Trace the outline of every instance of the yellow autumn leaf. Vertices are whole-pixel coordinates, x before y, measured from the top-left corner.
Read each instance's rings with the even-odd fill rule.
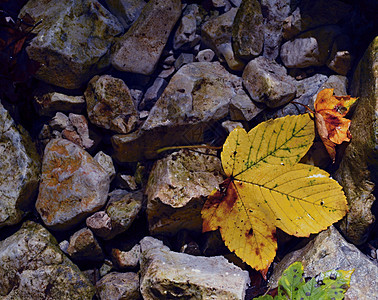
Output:
[[[202,210],[204,232],[219,229],[225,244],[245,262],[265,275],[268,268],[275,256],[277,246],[275,234],[277,226],[289,234],[297,236],[304,236],[321,231],[343,217],[347,211],[346,199],[339,184],[330,178],[328,173],[316,167],[298,163],[311,146],[314,138],[314,122],[309,114],[297,116],[290,116],[262,123],[247,133],[244,129],[237,128],[231,132],[224,145],[221,156],[223,169],[228,177],[222,184],[219,191],[213,192],[208,198]]]

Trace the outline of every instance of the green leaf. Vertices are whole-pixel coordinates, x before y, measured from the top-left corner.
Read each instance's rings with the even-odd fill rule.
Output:
[[[283,289],[283,290],[289,298],[290,299],[295,299],[298,289],[302,287],[304,285],[303,272],[303,267],[301,262],[295,262],[287,268],[283,273],[278,283],[279,287]]]
[[[252,298],[254,299],[259,300],[271,300],[275,299],[276,300],[276,296],[274,299],[271,295],[262,295],[264,296],[260,296],[256,298]]]
[[[341,270],[330,270],[326,272],[323,272],[315,278],[313,278],[308,282],[298,291],[298,295],[297,299],[315,300],[319,299],[330,300],[335,300],[344,299],[344,294],[348,289],[350,285],[351,276],[355,269],[347,271]]]

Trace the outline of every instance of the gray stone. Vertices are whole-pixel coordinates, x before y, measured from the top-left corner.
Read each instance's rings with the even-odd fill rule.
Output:
[[[111,13],[115,15],[121,23],[126,30],[129,29],[132,24],[139,16],[143,8],[146,4],[146,0],[105,0],[106,3]]]
[[[117,235],[125,231],[129,228],[139,212],[142,207],[143,196],[142,192],[138,191],[134,192],[130,192],[123,190],[113,190],[109,195],[109,201],[105,210],[109,218],[110,216],[112,229],[109,235],[102,237],[107,240],[112,238]]]
[[[87,152],[75,144],[65,139],[53,139],[46,146],[42,164],[42,174],[38,197],[36,204],[36,208],[41,216],[44,223],[55,230],[65,230],[71,228],[92,213],[98,210],[105,204],[108,193],[110,181],[108,174]]]
[[[295,97],[296,91],[295,81],[292,77],[288,76],[285,68],[274,61],[273,61],[261,56],[250,61],[243,72],[243,83],[254,101],[265,103],[268,107],[276,107],[281,106],[289,102]]]
[[[0,102],[0,228],[5,226],[17,224],[21,220],[25,213],[31,209],[31,206],[37,191],[41,165],[40,159],[35,146],[26,130],[19,125],[16,124],[8,112]]]
[[[140,290],[144,299],[230,299],[244,299],[246,288],[250,281],[248,272],[243,270],[228,262],[223,256],[211,257],[204,257],[194,256],[183,253],[177,253],[169,250],[166,246],[162,246],[159,241],[154,242],[152,237],[145,237],[141,242],[141,247],[142,253],[140,262],[141,266],[141,273]]]
[[[264,47],[263,56],[272,59],[276,59],[278,56],[282,38],[282,29],[285,19],[289,16],[290,10],[290,0],[262,0],[261,5],[262,9],[265,13],[264,23],[263,27],[264,35],[263,39],[264,43]]]
[[[375,200],[374,192],[375,182],[377,182],[378,166],[378,95],[378,37],[376,37],[369,46],[358,65],[354,74],[351,86],[351,92],[352,96],[359,97],[356,108],[351,121],[350,131],[352,135],[352,139],[343,156],[340,166],[335,175],[336,180],[343,186],[349,205],[349,211],[346,217],[341,221],[340,226],[343,232],[349,240],[358,245],[363,243],[366,239],[368,235],[370,226],[374,223],[375,218],[371,211],[371,208]]]
[[[202,21],[202,17],[199,6],[196,4],[189,4],[185,9],[181,18],[180,24],[176,31],[173,42],[173,49],[177,50],[178,49],[186,44],[189,48],[195,47],[193,46],[199,42],[201,37],[197,33],[197,27],[200,23]]]
[[[121,71],[150,75],[155,69],[164,47],[173,28],[181,14],[181,0],[152,0],[147,3],[136,21],[124,35],[120,37],[112,51],[112,65],[117,69]]]
[[[264,43],[264,27],[260,1],[256,0],[244,0],[237,11],[232,28],[232,39],[233,47],[235,50],[235,55],[241,58],[249,60],[259,55],[262,51]]]
[[[59,248],[55,239],[47,230],[40,225],[29,221],[24,223],[20,230],[15,233],[11,236],[0,242],[0,295],[4,300],[23,299],[45,299],[49,300],[64,299],[86,299],[91,300],[95,293],[95,289],[86,277],[80,272],[79,268],[70,261],[62,252]]]
[[[214,51],[210,49],[205,49],[200,51],[199,51],[196,57],[195,58],[196,61],[201,62],[211,62],[213,59],[215,55]]]
[[[113,267],[113,263],[108,259],[105,259],[104,263],[101,266],[99,270],[100,276],[103,277],[107,274],[108,274],[112,271],[114,266]]]
[[[133,248],[128,251],[122,251],[118,249],[112,249],[112,254],[113,260],[118,267],[119,269],[135,268],[138,266],[140,257],[140,245],[136,244]]]
[[[378,299],[378,293],[377,288],[378,282],[378,265],[372,261],[362,253],[353,245],[346,242],[337,230],[332,226],[327,230],[322,232],[313,240],[303,248],[286,255],[278,264],[275,268],[272,276],[269,281],[270,287],[275,287],[284,270],[291,264],[296,261],[301,261],[303,265],[305,276],[313,277],[321,273],[332,269],[347,270],[355,269],[351,278],[350,287],[345,295],[345,300],[366,299]]]
[[[234,129],[238,127],[243,128],[243,127],[242,123],[238,122],[232,121],[227,120],[227,121],[222,122],[222,127],[226,129],[228,133],[229,133],[234,130]]]
[[[94,140],[93,140],[89,137],[89,133],[88,124],[86,117],[83,115],[81,115],[70,113],[68,117],[74,129],[74,132],[78,134],[79,140],[75,143],[77,144],[85,149],[87,149],[91,148],[94,144]],[[69,139],[67,135],[63,129],[62,135],[63,133],[63,136],[74,142],[74,140]]]
[[[183,65],[190,63],[192,63],[194,60],[194,55],[190,53],[181,53],[177,59],[174,64],[176,70],[180,69]]]
[[[211,19],[202,25],[201,33],[202,35],[202,42],[213,50],[214,50],[218,57],[221,61],[225,61],[231,70],[242,70],[244,66],[244,63],[234,55],[234,52],[232,46],[232,26],[234,22],[234,19],[238,9],[233,7],[231,10],[215,18]]]
[[[139,284],[139,277],[137,273],[130,272],[124,273],[113,272],[106,275],[97,282],[96,286],[99,296],[101,300],[136,300],[140,299]]]
[[[71,96],[60,93],[54,92],[50,93],[46,93],[41,95],[34,96],[34,102],[37,113],[41,116],[46,116],[53,117],[56,112],[64,112],[81,113],[85,107],[85,101],[83,96]]]
[[[231,120],[236,121],[249,121],[251,120],[259,114],[263,109],[256,106],[252,101],[247,95],[240,95],[235,97],[231,100],[229,108],[229,112]]]
[[[69,126],[71,125],[68,116],[61,112],[57,112],[54,117],[50,120],[49,124],[52,129],[55,130],[61,131],[65,129]]]
[[[207,149],[196,149],[197,151],[182,150],[174,153],[165,158],[156,161],[151,171],[145,192],[148,198],[147,209],[147,213],[149,225],[149,232],[152,234],[163,233],[169,235],[173,235],[182,229],[194,230],[200,232],[202,228],[201,210],[205,199],[223,180],[221,173],[221,164],[219,159],[211,155],[216,153]]]
[[[112,229],[111,220],[109,216],[107,215],[105,211],[98,211],[86,219],[86,224],[94,233],[96,235],[102,238],[106,237],[110,235]]]
[[[125,83],[120,79],[107,75],[98,76],[98,75],[91,79],[84,94],[86,99],[88,116],[91,122],[92,123],[100,127],[112,130],[119,133],[127,133],[135,129],[136,123],[138,118],[136,109],[129,90]]]
[[[108,67],[110,63],[110,48],[114,37],[122,33],[123,29],[117,18],[110,14],[97,0],[86,0],[82,1],[76,0],[30,0],[22,9],[19,15],[20,19],[28,13],[35,21],[44,20],[32,31],[37,34],[26,49],[30,58],[40,63],[40,67],[34,77],[51,84],[70,89],[78,88],[93,76]]]
[[[168,84],[166,80],[162,78],[158,77],[157,77],[152,85],[147,90],[142,101],[139,103],[138,107],[141,111],[145,109],[150,110],[152,107],[156,102],[161,95]]]
[[[332,46],[329,57],[327,61],[327,66],[332,70],[341,75],[346,76],[351,68],[353,60],[352,56],[350,52],[351,51],[350,47],[351,43],[350,38],[345,34],[337,36]]]
[[[94,158],[104,170],[108,173],[110,180],[110,181],[115,177],[116,173],[112,158],[108,155],[101,151],[99,151],[94,157]]]
[[[113,135],[112,140],[112,145],[115,151],[115,158],[119,161],[139,161],[143,158],[155,158],[157,154],[156,150],[165,146],[189,144],[197,144],[203,142],[203,133],[206,129],[210,129],[213,123],[227,116],[231,100],[235,97],[242,97],[246,94],[242,86],[241,78],[228,72],[217,62],[195,62],[183,66],[172,78],[161,96],[152,109],[140,131],[126,135]]]
[[[334,89],[334,95],[339,96],[343,96],[347,95],[347,91],[348,83],[347,77],[340,75],[331,75],[320,87],[316,94],[320,91],[321,90],[328,88],[330,88]],[[315,94],[313,97],[314,103],[316,99],[316,95]]]
[[[135,177],[131,175],[123,174],[119,173],[118,175],[117,173],[116,183],[119,188],[128,190],[129,191],[133,191],[138,189],[138,186],[135,180]]]
[[[101,261],[104,259],[104,255],[100,246],[98,242],[93,235],[92,231],[87,228],[83,228],[73,234],[70,238],[69,245],[67,249],[67,252],[71,258],[76,260],[91,261]]]

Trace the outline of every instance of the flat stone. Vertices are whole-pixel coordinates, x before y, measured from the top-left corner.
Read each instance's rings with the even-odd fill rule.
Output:
[[[171,251],[159,241],[149,237],[145,237],[141,242],[141,247],[142,253],[140,262],[141,266],[141,273],[140,290],[144,299],[163,299],[167,298],[178,299],[182,298],[191,299],[244,299],[246,288],[250,281],[249,276],[247,271],[243,271],[238,267],[230,263],[223,256],[211,257],[207,257],[193,256],[188,254],[175,252]]]
[[[106,275],[102,278],[96,283],[96,287],[99,294],[101,300],[136,300],[140,299],[139,284],[139,276],[137,273],[129,272],[123,273],[113,272]]]
[[[251,98],[255,101],[265,103],[267,106],[272,108],[281,106],[291,101],[295,97],[296,89],[294,79],[288,75],[285,68],[274,61],[261,56],[250,61],[244,70],[242,76],[244,85],[248,91]]]
[[[102,250],[98,242],[93,235],[92,231],[87,228],[83,228],[73,234],[70,238],[69,244],[67,248],[67,252],[72,259],[84,261],[89,261],[93,262],[97,261],[101,261],[105,258]]]
[[[94,233],[96,235],[102,238],[106,237],[110,235],[112,229],[111,220],[109,216],[107,215],[105,211],[98,211],[86,219],[86,224]]]
[[[364,299],[374,299],[378,298],[378,292],[376,288],[378,284],[378,265],[372,261],[362,253],[353,245],[346,242],[337,230],[332,226],[327,230],[322,232],[313,240],[302,249],[295,251],[285,256],[274,269],[273,275],[269,280],[269,285],[274,288],[285,269],[291,264],[296,261],[301,261],[303,265],[305,276],[313,277],[321,273],[332,269],[345,270],[355,269],[351,278],[350,287],[345,295],[345,300]]]
[[[33,200],[37,192],[41,166],[40,157],[27,131],[21,126],[16,124],[8,112],[0,102],[0,228],[7,226],[16,224],[20,222],[25,213],[31,209]]]
[[[356,109],[352,117],[350,129],[352,136],[351,142],[346,149],[339,167],[334,177],[343,187],[348,201],[349,211],[347,215],[340,223],[340,227],[347,238],[355,244],[359,245],[365,242],[375,218],[371,210],[373,204],[376,199],[374,195],[375,182],[377,182],[378,148],[378,130],[377,126],[378,108],[378,37],[376,37],[369,46],[359,63],[354,74],[351,86],[351,92],[352,96],[358,97]]]
[[[262,51],[264,43],[264,30],[263,17],[261,9],[261,3],[257,0],[243,0],[237,12],[232,27],[232,43],[235,50],[235,55],[241,58],[249,60],[259,55]]]
[[[88,279],[82,274],[78,267],[69,260],[59,248],[56,240],[47,230],[40,225],[36,223],[28,221],[23,224],[20,230],[4,240],[0,241],[0,296],[4,299],[47,299],[51,300],[60,299],[84,299],[91,300],[95,293],[95,289]]]
[[[83,96],[71,96],[56,92],[48,93],[34,96],[34,102],[36,109],[37,113],[41,116],[47,116],[52,117],[58,112],[69,112],[78,114],[82,112],[85,106],[85,101]]]
[[[214,50],[220,60],[226,61],[227,64],[231,70],[242,70],[244,66],[243,62],[235,56],[232,46],[232,28],[237,10],[237,8],[233,8],[225,13],[208,21],[202,25],[201,32],[202,42],[213,50]]]
[[[120,37],[112,50],[112,66],[121,71],[136,73],[147,75],[152,74],[156,67],[159,59],[165,46],[169,36],[174,26],[178,20],[181,14],[181,0],[154,0],[148,2],[144,7],[141,13],[136,21],[124,35]]]
[[[151,171],[145,192],[148,198],[147,209],[147,213],[149,225],[149,230],[151,234],[162,233],[172,235],[182,229],[201,231],[202,227],[201,210],[205,199],[223,180],[221,173],[221,164],[219,159],[210,154],[216,154],[206,149],[197,149],[198,152],[183,150],[172,154],[165,158],[156,161]]]
[[[98,75],[91,79],[84,94],[87,104],[87,109],[89,120],[94,124],[100,127],[114,131],[118,133],[127,133],[135,129],[138,116],[130,91],[123,80],[107,75],[98,76]]]
[[[64,139],[53,139],[46,146],[42,164],[42,174],[38,198],[36,202],[36,208],[41,216],[44,223],[55,230],[65,230],[71,228],[92,213],[100,209],[106,203],[109,188],[110,180],[107,172],[85,151],[74,143]]]
[[[21,19],[27,14],[36,21],[43,20],[43,22],[32,31],[38,35],[30,43],[26,50],[30,58],[40,63],[40,67],[34,77],[50,84],[70,89],[78,88],[93,76],[108,67],[110,63],[110,50],[114,37],[122,33],[124,29],[117,18],[111,14],[96,0],[73,1],[69,0],[56,1],[42,0],[30,0],[22,9],[19,15]]]

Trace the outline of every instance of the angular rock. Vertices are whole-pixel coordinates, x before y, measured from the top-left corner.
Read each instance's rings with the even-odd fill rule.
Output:
[[[176,70],[180,69],[183,65],[190,63],[192,63],[194,60],[194,55],[190,53],[181,53],[177,59],[174,64]]]
[[[74,226],[90,214],[100,209],[106,202],[110,181],[108,174],[88,153],[70,141],[63,139],[56,139],[49,142],[45,149],[42,165],[42,174],[38,198],[36,204],[36,208],[41,216],[44,223],[55,230],[65,230]]]
[[[264,33],[263,42],[264,40],[264,47],[263,56],[273,60],[278,57],[282,38],[282,27],[286,18],[289,16],[290,10],[290,0],[261,0],[261,6],[265,16],[264,21],[263,29]]]
[[[343,34],[337,37],[333,43],[332,49],[331,49],[329,57],[327,61],[327,66],[332,70],[341,75],[346,76],[351,68],[353,59],[352,58],[350,46],[351,44],[350,38],[347,35]]]
[[[98,75],[91,79],[84,94],[86,99],[88,116],[91,122],[92,123],[100,127],[114,131],[118,133],[127,133],[135,129],[138,118],[137,112],[135,107],[129,90],[125,83],[120,79],[107,75],[98,76]]]
[[[67,128],[62,131],[62,136],[75,143],[81,147],[85,149],[87,149],[91,148],[94,144],[94,140],[92,140],[89,136],[88,122],[85,116],[76,114],[70,113],[68,117],[71,125],[72,125],[72,129]]]
[[[157,77],[153,84],[147,90],[142,101],[139,103],[138,108],[141,110],[145,110],[143,109],[149,110],[151,109],[163,92],[167,85],[167,81],[162,78]]]
[[[94,233],[96,235],[102,238],[106,237],[110,235],[112,229],[111,220],[109,216],[107,215],[105,211],[98,211],[86,219],[86,224]]]
[[[211,192],[215,188],[224,180],[221,174],[221,164],[219,159],[211,155],[213,151],[198,149],[198,152],[183,150],[174,153],[165,158],[157,161],[152,168],[146,188],[146,193],[148,198],[147,209],[147,213],[149,225],[149,230],[151,234],[163,233],[169,235],[173,235],[182,229],[201,231],[202,227],[202,222],[200,213],[205,199]]]
[[[146,1],[142,0],[105,0],[106,3],[111,13],[115,15],[121,23],[125,29],[125,30],[129,29],[132,24],[139,16],[143,8],[146,4]]]
[[[0,228],[5,226],[17,224],[23,217],[25,212],[31,209],[31,206],[37,191],[41,165],[40,158],[35,146],[26,130],[19,125],[16,124],[8,112],[0,102]]]
[[[202,37],[202,42],[213,50],[214,50],[220,60],[225,60],[227,64],[231,70],[240,70],[244,67],[244,63],[234,55],[234,52],[232,48],[232,27],[236,13],[237,13],[237,8],[232,8],[230,11],[210,20],[203,24],[201,31]]]
[[[110,217],[111,221],[112,229],[109,235],[102,237],[107,240],[112,238],[117,235],[125,231],[129,228],[139,212],[142,207],[143,196],[142,192],[138,191],[130,193],[130,192],[123,190],[113,190],[109,195],[109,201],[106,208],[106,214]]]
[[[332,226],[327,230],[322,232],[313,240],[303,248],[286,255],[278,264],[274,269],[274,273],[270,279],[270,286],[275,287],[283,271],[291,264],[296,261],[301,261],[304,267],[305,276],[313,277],[321,273],[332,269],[347,270],[355,269],[351,278],[350,287],[345,295],[345,300],[364,299],[374,299],[378,298],[378,292],[376,288],[378,284],[378,265],[372,261],[361,252],[354,245],[347,243],[335,228]]]
[[[263,109],[256,106],[252,101],[247,95],[241,95],[233,98],[230,103],[229,110],[231,120],[236,121],[249,121],[251,120],[259,114]]]
[[[141,266],[141,273],[140,290],[144,299],[216,299],[244,299],[246,288],[250,281],[249,276],[247,271],[243,271],[236,266],[230,263],[223,256],[211,257],[204,257],[194,256],[183,253],[178,253],[171,251],[159,241],[150,237],[145,237],[141,242],[141,246],[142,254],[140,262]]]
[[[241,58],[249,60],[259,55],[262,51],[264,43],[264,30],[263,17],[261,9],[261,3],[257,0],[243,0],[237,12],[232,27],[232,42],[235,55]]]
[[[375,200],[374,191],[375,184],[378,179],[378,129],[377,125],[378,111],[378,37],[376,37],[367,49],[354,74],[351,86],[351,95],[358,97],[357,106],[353,115],[350,130],[352,138],[343,156],[340,166],[335,175],[336,180],[343,186],[349,205],[349,211],[347,215],[340,223],[340,228],[349,240],[358,245],[366,241],[370,226],[374,223],[375,218],[371,211],[371,208]]]
[[[202,21],[202,17],[199,6],[196,4],[189,4],[185,9],[181,18],[180,24],[176,31],[173,42],[173,49],[177,50],[178,49],[183,46],[188,46],[188,48],[192,48],[199,42],[201,37],[197,33],[197,25]]]
[[[115,158],[119,161],[139,161],[143,158],[153,158],[157,156],[156,150],[162,147],[174,145],[197,144],[203,142],[203,132],[212,128],[213,123],[227,116],[231,100],[235,97],[244,97],[245,93],[242,86],[241,78],[228,72],[217,62],[195,62],[183,66],[172,78],[159,99],[151,110],[148,117],[140,131],[126,135],[116,135],[112,137],[112,145],[115,151]]]
[[[69,89],[79,88],[86,81],[110,65],[110,48],[114,37],[122,33],[123,28],[119,21],[96,0],[86,0],[82,1],[74,0],[51,1],[47,0],[30,0],[21,10],[19,17],[22,18],[27,14],[36,21],[43,20],[43,22],[32,31],[37,34],[26,50],[30,58],[40,63],[40,67],[34,76],[39,79],[48,83]]]
[[[131,268],[135,268],[138,266],[140,255],[140,245],[136,244],[131,250],[127,251],[122,251],[118,249],[113,249],[112,252],[113,260],[114,262],[119,268],[124,269]]]
[[[136,21],[124,35],[120,37],[112,51],[112,65],[117,69],[121,71],[150,75],[155,69],[158,61],[161,55],[171,31],[179,18],[181,14],[181,0],[154,0],[148,2],[144,7],[141,13]]]
[[[70,261],[62,252],[59,248],[55,239],[47,230],[40,225],[29,221],[24,223],[21,229],[6,239],[0,242],[0,295],[4,299],[46,299],[50,300],[63,299],[86,299],[91,300],[95,293],[95,289],[86,277],[80,272],[79,268]]]
[[[123,174],[119,173],[118,175],[117,173],[116,182],[118,187],[122,189],[125,189],[129,191],[134,191],[138,189],[138,186],[136,182],[135,177],[131,175]]]
[[[85,106],[85,101],[83,96],[71,96],[56,92],[48,93],[34,96],[34,102],[37,113],[41,116],[47,116],[52,117],[58,112],[64,112],[81,113]]]
[[[108,155],[101,151],[99,151],[94,157],[94,158],[108,174],[111,181],[114,178],[116,173],[112,158]]]
[[[131,272],[123,273],[113,272],[106,275],[100,280],[96,283],[96,287],[101,300],[136,300],[140,299],[139,284],[139,274]]]
[[[248,91],[252,99],[258,102],[263,102],[269,107],[276,107],[281,106],[291,101],[295,97],[296,91],[295,83],[292,77],[288,76],[285,68],[274,61],[273,61],[261,56],[250,61],[244,70],[242,76],[244,85]]]
[[[92,231],[87,228],[83,228],[73,234],[70,238],[69,244],[67,249],[67,253],[69,254],[71,258],[76,260],[93,261],[101,261],[104,259],[104,255],[100,246],[98,242],[93,235]]]

